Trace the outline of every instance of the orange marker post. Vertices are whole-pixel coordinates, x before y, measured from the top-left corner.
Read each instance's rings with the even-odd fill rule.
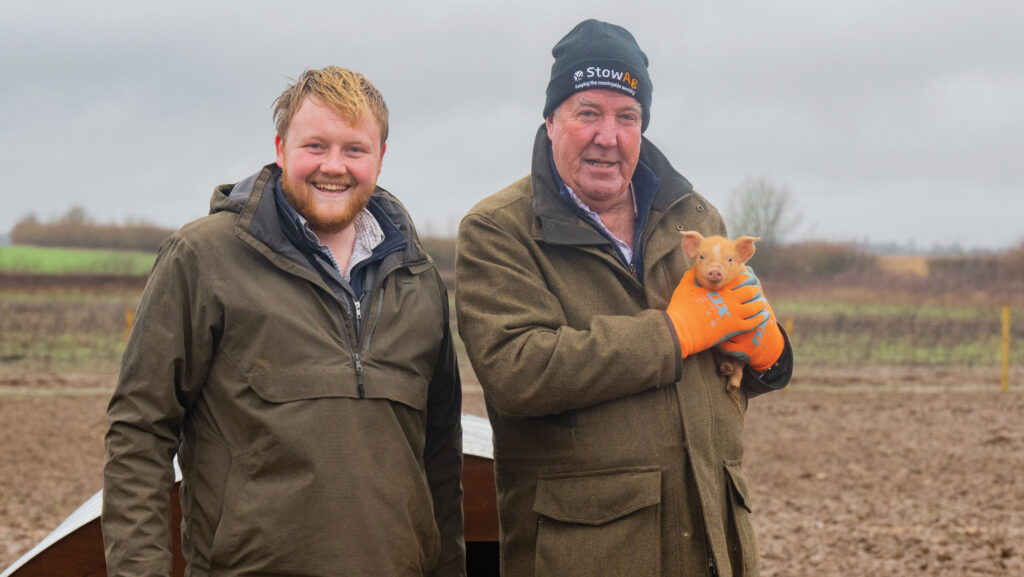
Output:
[[[125,317],[125,335],[126,341],[129,337],[134,320],[135,309],[127,309]]]
[[[1010,306],[1002,306],[1002,365],[1001,390],[1005,392],[1009,390],[1009,360],[1010,350],[1009,346],[1010,334]]]

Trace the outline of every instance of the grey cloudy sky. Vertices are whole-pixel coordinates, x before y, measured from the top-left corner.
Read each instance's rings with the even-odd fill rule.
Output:
[[[380,184],[400,196],[412,213],[422,233],[448,234],[473,203],[528,172],[533,135],[539,125],[554,43],[579,21],[591,17],[627,26],[650,57],[654,94],[651,124],[646,134],[700,190],[727,214],[730,194],[748,178],[763,178],[791,190],[802,218],[790,238],[998,248],[1024,242],[1024,3],[1016,1],[736,0],[582,2],[455,0],[444,2],[230,2],[179,0],[172,2],[39,0],[6,4],[0,10],[0,104],[7,119],[0,127],[0,160],[4,169],[0,232],[7,231],[28,212],[47,220],[78,204],[97,220],[120,222],[133,217],[173,228],[205,214],[213,185],[237,181],[274,159],[271,102],[305,68],[339,64],[365,73],[385,95],[391,110],[391,131]]]

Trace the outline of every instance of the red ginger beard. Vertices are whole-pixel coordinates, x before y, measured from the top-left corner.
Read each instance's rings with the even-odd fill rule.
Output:
[[[282,169],[281,185],[286,201],[308,222],[310,229],[317,233],[335,234],[341,231],[353,223],[356,217],[367,205],[374,190],[357,187],[350,177],[336,180],[315,173],[310,176],[310,180],[314,179],[318,182],[328,181],[336,184],[349,185],[351,194],[342,205],[341,201],[328,202],[317,202],[312,193],[296,191],[288,173],[287,164]],[[312,187],[307,182],[300,186]]]

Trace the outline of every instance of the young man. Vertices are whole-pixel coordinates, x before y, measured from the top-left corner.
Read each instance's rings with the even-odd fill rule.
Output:
[[[176,452],[181,470],[182,548],[190,575],[465,575],[461,484],[460,382],[449,328],[447,292],[435,267],[424,252],[401,203],[377,185],[388,131],[388,112],[382,96],[363,75],[335,66],[306,72],[278,98],[275,109],[277,162],[236,184],[216,188],[210,215],[184,226],[163,245],[140,304],[115,392],[109,406],[102,522],[109,575],[169,575],[171,569],[169,493],[173,483],[172,458]]]
[[[642,134],[650,120],[651,90],[647,59],[628,30],[590,19],[578,25],[556,45],[542,124],[535,139],[531,174],[478,204],[462,221],[458,240],[457,297],[459,329],[484,392],[493,431],[503,576],[564,575],[755,575],[758,552],[748,517],[749,497],[741,468],[743,416],[727,393],[711,351],[715,345],[750,362],[741,387],[748,397],[785,386],[792,372],[792,351],[770,313],[752,273],[716,294],[696,286],[678,232],[692,229],[708,235],[726,232],[720,215]]]

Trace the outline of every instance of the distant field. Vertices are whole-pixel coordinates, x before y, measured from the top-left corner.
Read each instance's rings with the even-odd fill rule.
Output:
[[[927,283],[860,285],[849,286],[845,283],[810,285],[770,280],[773,307],[780,322],[787,326],[798,365],[861,368],[873,366],[999,368],[1002,362],[1002,304],[1010,304],[1009,361],[1012,368],[1024,366],[1024,291],[982,293],[976,287],[936,290]],[[34,278],[32,284],[0,283],[0,372],[7,367],[23,370],[50,370],[73,367],[115,372],[124,346],[126,317],[135,308],[155,254],[31,248],[12,246],[0,248],[0,280],[17,278],[16,270]],[[467,378],[473,373],[457,335],[460,367]],[[104,275],[115,279],[102,285],[91,282]]]
[[[0,272],[13,273],[65,275],[71,274],[100,275],[121,275],[140,276],[148,274],[156,257],[155,253],[124,251],[32,247],[24,246],[0,246]]]
[[[928,276],[928,261],[927,257],[919,256],[886,255],[878,257],[878,263],[882,270],[892,273],[903,274],[909,275],[920,278],[924,278]]]
[[[898,365],[964,366],[997,366],[1001,363],[1002,341],[1001,307],[996,302],[987,306],[977,305],[908,304],[901,302],[853,302],[794,295],[798,298],[779,298],[773,305],[779,320],[792,328],[791,337],[797,362],[834,366]],[[1024,316],[1019,308],[1012,311],[1010,326],[1010,363],[1016,367],[1024,363]]]
[[[0,289],[0,373],[27,371],[97,372],[104,373],[116,372],[125,344],[129,315],[135,311],[141,292],[136,289],[75,290],[63,289],[45,291]]]

